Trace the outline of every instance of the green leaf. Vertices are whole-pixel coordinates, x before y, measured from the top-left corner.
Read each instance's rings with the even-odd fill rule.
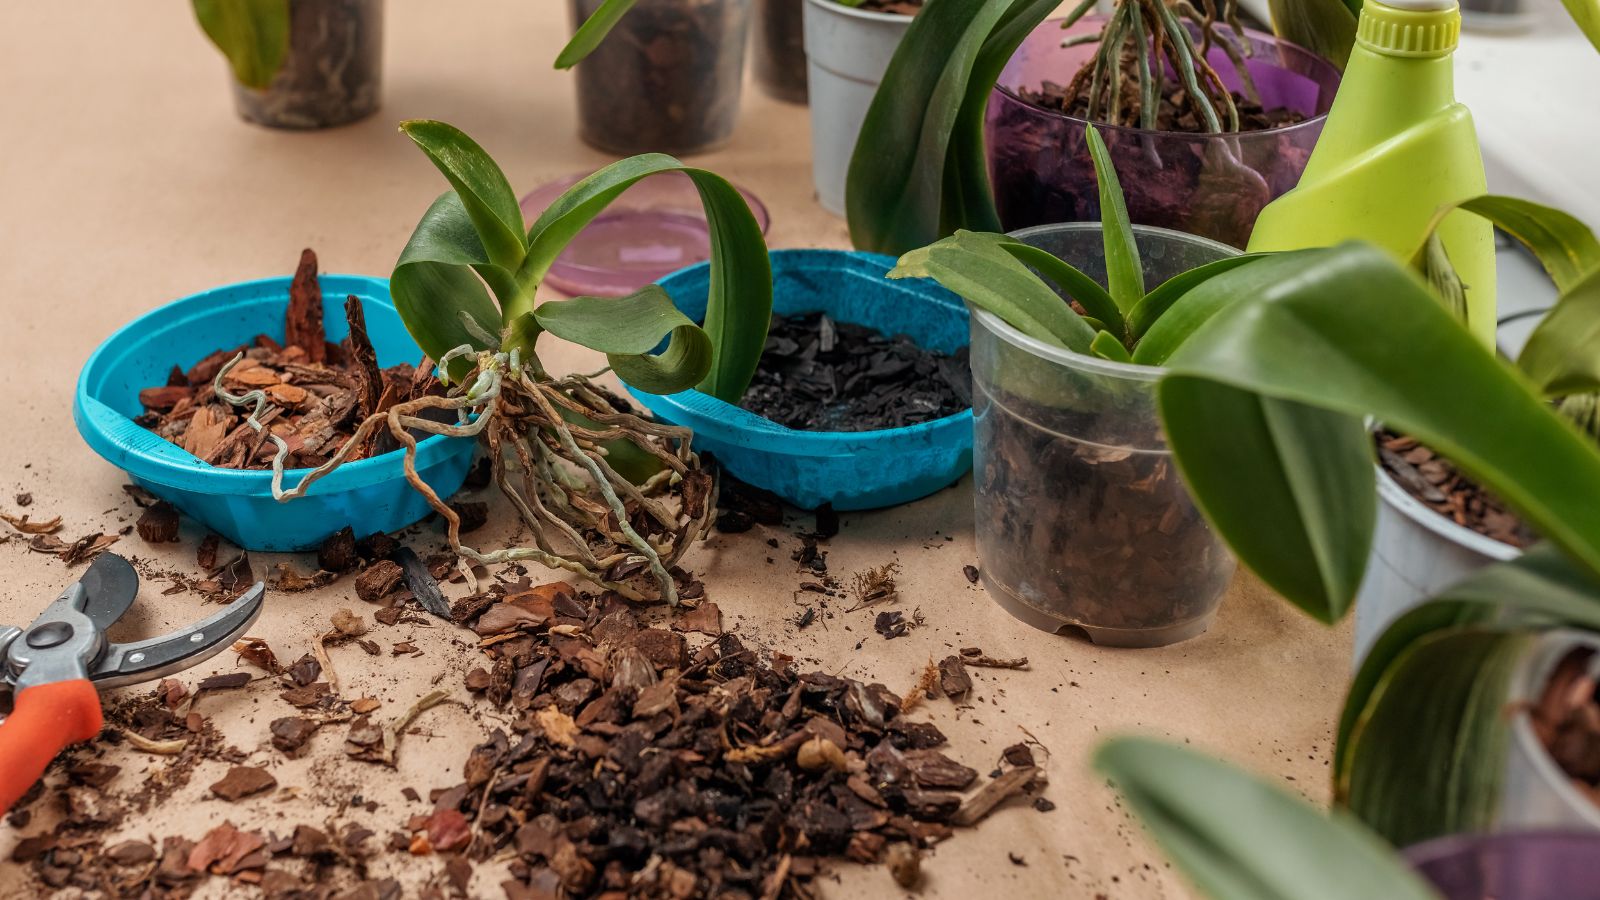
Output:
[[[1105,260],[1110,294],[1123,313],[1129,313],[1145,296],[1142,265],[1121,187],[1108,150],[1096,127],[1090,125],[1087,132],[1087,141],[1096,177],[1102,214],[1102,230]]]
[[[1370,437],[1359,418],[1259,394],[1214,381],[1178,375],[1164,378],[1157,393],[1164,428],[1185,482],[1200,509],[1238,555],[1264,581],[1313,618],[1330,624],[1342,618],[1360,585],[1377,516]]]
[[[653,174],[677,171],[687,174],[696,185],[708,223],[711,248],[707,312],[701,325],[715,350],[711,368],[697,389],[730,403],[737,403],[747,389],[760,357],[771,318],[772,287],[770,261],[760,226],[739,191],[715,173],[688,166],[664,154],[646,154],[621,160],[578,182],[547,208],[528,230],[529,251],[518,281],[538,283],[570,241],[614,199],[638,181]]]
[[[1095,754],[1095,768],[1109,776],[1139,819],[1174,862],[1202,892],[1218,900],[1426,900],[1437,896],[1376,836],[1340,810],[1326,816],[1300,798],[1229,765],[1178,745],[1141,738],[1118,738],[1102,744]]]
[[[904,255],[887,275],[891,278],[930,277],[978,308],[994,313],[1013,327],[1035,339],[1087,355],[1096,331],[1070,308],[1042,279],[1018,260],[1005,246],[1011,239],[996,234],[959,231],[953,236]]]
[[[998,74],[1027,34],[1055,10],[1058,0],[930,0],[913,19],[896,50],[865,117],[848,172],[846,202],[852,242],[858,248],[898,256],[960,230],[999,231],[988,182],[983,147],[983,111]],[[1085,0],[1077,15],[1094,1]]]
[[[1091,343],[1091,352],[1096,356],[1111,361],[1132,364],[1132,358],[1124,345],[1114,334],[1101,330]]]
[[[1126,325],[1121,311],[1105,288],[1088,275],[1044,250],[1014,239],[999,240],[999,245],[1019,261],[1034,269],[1053,284],[1061,293],[1078,302],[1090,316],[1101,323],[1100,327],[1119,336],[1126,334]]]
[[[1357,19],[1361,5],[1360,0],[1267,0],[1274,31],[1278,37],[1299,45],[1327,59],[1340,69],[1344,69],[1355,41]]]
[[[1411,645],[1432,633],[1495,623],[1509,629],[1564,626],[1600,630],[1600,589],[1593,574],[1576,564],[1550,543],[1540,543],[1513,560],[1487,566],[1391,623],[1369,649],[1352,681],[1339,726],[1334,764],[1336,794],[1347,793],[1353,733],[1376,693],[1384,674]]]
[[[1571,17],[1596,50],[1600,50],[1600,0],[1563,0],[1563,4]]]
[[[1260,258],[1262,254],[1238,254],[1222,258],[1175,275],[1164,282],[1138,302],[1127,317],[1128,333],[1133,341],[1138,341],[1185,295],[1202,283],[1217,275],[1238,267],[1249,261]],[[1191,323],[1196,327],[1204,319]]]
[[[1490,630],[1459,630],[1431,633],[1406,648],[1377,684],[1378,701],[1365,711],[1354,736],[1357,763],[1350,775],[1345,802],[1354,814],[1386,839],[1402,846],[1451,833],[1488,830],[1498,803],[1509,737],[1505,709],[1511,677],[1532,639],[1528,635]]]
[[[1530,336],[1517,360],[1518,367],[1548,396],[1561,396],[1600,390],[1600,269],[1596,269],[1565,291]]]
[[[201,28],[228,60],[236,79],[246,87],[261,91],[269,87],[288,52],[289,40],[289,0],[194,0],[193,8]]]
[[[555,69],[568,69],[587,57],[604,39],[616,24],[634,5],[637,0],[606,0],[578,28],[569,42],[560,52],[554,64]]]
[[[1379,637],[1357,671],[1341,715],[1334,764],[1336,798],[1394,841],[1420,839],[1433,835],[1486,830],[1501,794],[1502,756],[1508,723],[1505,705],[1510,672],[1536,633],[1556,628],[1600,630],[1600,581],[1553,546],[1541,543],[1514,560],[1488,566],[1396,620]]]
[[[1440,211],[1434,221],[1434,227],[1455,207],[1481,216],[1523,244],[1540,262],[1561,292],[1565,292],[1600,266],[1600,242],[1588,226],[1564,211],[1518,198],[1495,195],[1481,195]]]
[[[557,337],[607,354],[609,366],[627,383],[647,393],[666,394],[687,390],[701,381],[712,367],[712,342],[703,330],[679,311],[664,289],[653,283],[630,295],[621,298],[579,297],[562,301],[547,301],[536,308],[533,315],[540,326]],[[670,334],[669,346],[658,356],[650,352]]]
[[[1134,360],[1141,365],[1162,366],[1197,330],[1219,312],[1240,299],[1256,295],[1290,276],[1317,251],[1288,251],[1263,257],[1262,268],[1215,264],[1217,269],[1202,266],[1176,277],[1186,279],[1168,292],[1165,283],[1149,296],[1156,297],[1145,310],[1137,306],[1133,314],[1141,321],[1148,319],[1149,323],[1135,346]],[[1241,268],[1220,285],[1212,283],[1221,275]],[[1192,275],[1195,281],[1186,290],[1187,278]],[[1167,304],[1166,310],[1158,310],[1159,304]]]
[[[1488,353],[1440,307],[1417,278],[1371,246],[1348,243],[1339,247],[1265,259],[1208,280],[1196,292],[1236,290],[1240,298],[1214,314],[1166,363],[1171,376],[1160,385],[1160,406],[1169,440],[1197,503],[1209,514],[1242,503],[1233,493],[1247,488],[1249,473],[1224,472],[1241,465],[1207,452],[1191,452],[1191,440],[1203,451],[1217,440],[1202,433],[1218,425],[1197,420],[1195,382],[1213,382],[1274,399],[1314,406],[1352,418],[1371,416],[1431,447],[1513,508],[1536,531],[1560,545],[1592,573],[1600,569],[1600,450],[1547,406],[1520,374]],[[1253,517],[1219,517],[1216,524],[1244,561],[1290,600],[1314,614],[1339,611],[1346,600],[1329,594],[1360,581],[1355,561],[1367,552],[1349,502],[1328,495],[1311,502],[1299,491],[1294,496],[1307,515],[1298,518],[1288,506],[1257,506]],[[1295,423],[1264,416],[1254,425],[1239,414],[1235,439],[1265,454],[1274,441],[1312,460],[1345,448],[1325,479],[1301,478],[1296,491],[1350,490],[1358,452],[1352,439],[1322,450],[1286,438],[1279,427]],[[1313,532],[1310,518],[1343,508],[1346,514],[1329,534],[1347,543],[1293,558],[1269,558],[1262,549],[1278,545],[1274,532]],[[1262,470],[1262,489],[1280,490],[1284,466]],[[1312,422],[1320,430],[1330,430],[1330,422]]]
[[[482,147],[454,126],[433,120],[409,120],[401,123],[400,129],[416,143],[446,178],[459,197],[476,230],[489,262],[514,273],[521,267],[525,252],[520,208],[516,196],[501,169]],[[526,310],[503,310],[503,320],[506,324]]]
[[[457,194],[452,190],[438,197],[419,222],[395,266],[390,285],[396,308],[411,335],[431,359],[438,359],[446,352],[464,344],[483,350],[488,348],[460,321],[463,311],[484,331],[494,335],[500,331],[500,315],[473,270],[493,271],[470,219]],[[452,361],[450,375],[458,379],[473,366],[469,360],[460,359]]]

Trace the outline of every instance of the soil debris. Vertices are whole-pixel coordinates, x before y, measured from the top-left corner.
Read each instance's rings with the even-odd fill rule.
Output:
[[[263,768],[248,766],[233,766],[222,779],[212,784],[209,789],[216,796],[229,802],[235,802],[243,798],[271,790],[277,786],[277,780]]]
[[[136,528],[142,540],[152,544],[176,542],[179,538],[180,517],[177,508],[164,501],[160,501],[144,509],[136,523]]]

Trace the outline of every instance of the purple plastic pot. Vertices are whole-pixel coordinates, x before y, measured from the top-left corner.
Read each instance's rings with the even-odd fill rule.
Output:
[[[1309,117],[1303,122],[1273,129],[1229,134],[1194,134],[1097,125],[1112,155],[1133,222],[1202,236],[1243,248],[1261,208],[1296,185],[1320,132],[1339,82],[1339,72],[1319,56],[1260,32],[1245,31],[1254,53],[1245,62],[1267,110],[1285,106]],[[1006,231],[1042,224],[1101,219],[1096,184],[1086,142],[1087,121],[1026,103],[1018,94],[1019,89],[1037,90],[1045,80],[1066,84],[1095,51],[1095,44],[1062,48],[1063,38],[1098,32],[1104,19],[1090,16],[1063,31],[1058,20],[1047,21],[1026,38],[1000,75],[987,112],[988,160],[999,215]],[[1239,76],[1222,49],[1214,48],[1207,59],[1231,90],[1240,88]]]
[[[1439,838],[1409,848],[1403,852],[1409,863],[1448,900],[1600,900],[1600,835],[1582,833],[1541,831],[1483,836],[1462,835]]]

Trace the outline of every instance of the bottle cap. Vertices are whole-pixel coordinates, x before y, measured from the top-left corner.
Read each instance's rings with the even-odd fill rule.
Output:
[[[1389,56],[1432,58],[1448,55],[1458,45],[1461,19],[1458,0],[1365,0],[1358,21],[1357,42],[1371,50]]]

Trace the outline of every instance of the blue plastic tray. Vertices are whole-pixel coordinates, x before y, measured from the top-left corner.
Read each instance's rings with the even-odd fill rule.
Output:
[[[405,482],[400,451],[346,464],[314,484],[305,497],[281,504],[271,496],[271,472],[216,468],[130,421],[142,412],[137,395],[142,388],[163,384],[174,363],[186,368],[215,350],[239,346],[262,332],[282,341],[290,277],[279,277],[224,286],[169,303],[125,325],[94,351],[80,373],[73,415],[81,435],[96,453],[128,473],[133,481],[245,549],[271,551],[310,549],[348,524],[358,537],[400,529],[423,518],[430,510],[424,498]],[[349,333],[341,312],[344,297],[353,294],[362,300],[369,333],[382,366],[418,361],[422,355],[393,306],[386,280],[362,276],[322,275],[320,281],[327,307],[327,338],[337,342]],[[420,476],[444,498],[458,490],[472,462],[475,440],[434,436],[419,442],[417,464]],[[307,469],[286,471],[285,487],[292,487]]]
[[[973,424],[970,410],[919,425],[866,432],[814,432],[791,429],[695,390],[661,397],[630,389],[632,395],[659,418],[694,430],[694,448],[711,451],[730,473],[748,483],[770,490],[797,506],[808,510],[829,502],[839,511],[878,508],[916,500],[955,482],[971,468]],[[831,250],[780,250],[771,252],[775,312],[786,314],[824,311],[836,320],[868,326],[890,335],[905,334],[924,347],[949,353],[969,343],[968,312],[959,298],[928,280],[890,281],[884,277],[895,261],[883,255]],[[685,314],[698,322],[704,317],[710,268],[704,263],[678,271],[659,282]]]

